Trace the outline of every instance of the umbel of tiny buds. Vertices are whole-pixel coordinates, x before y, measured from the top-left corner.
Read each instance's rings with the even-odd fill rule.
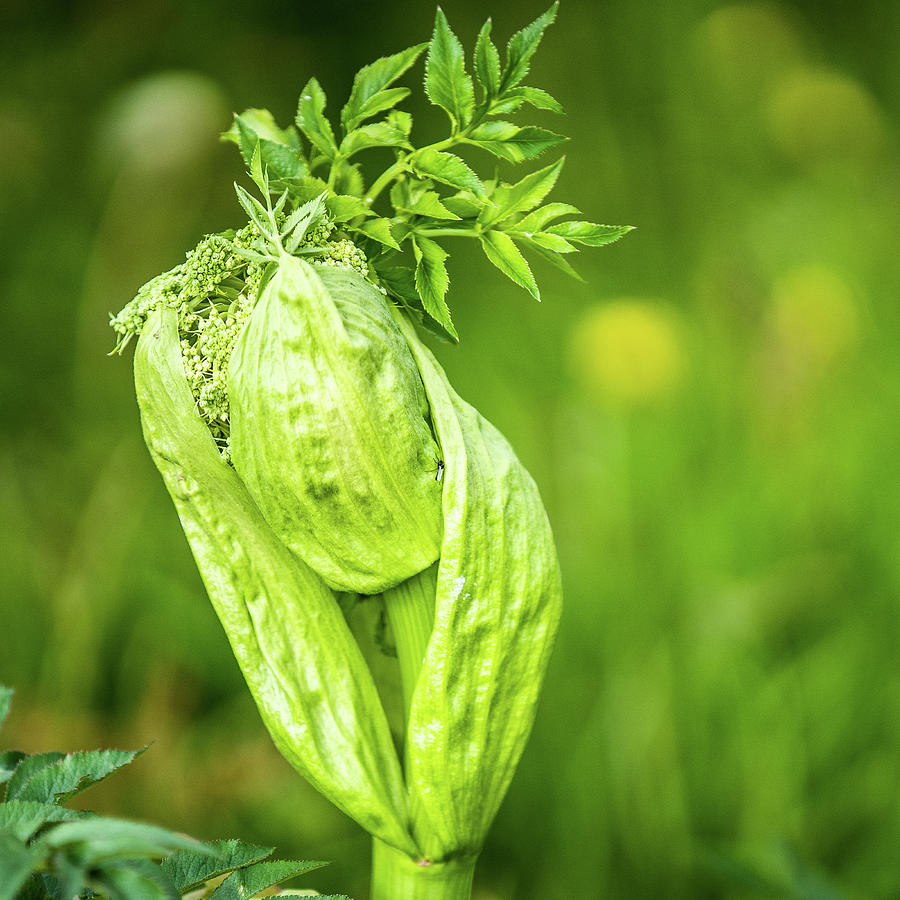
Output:
[[[182,365],[175,310],[154,311],[138,342],[134,369],[145,439],[172,496],[204,581],[258,706],[279,749],[310,782],[376,838],[374,897],[417,896],[410,884],[432,884],[422,897],[467,897],[474,863],[527,739],[559,614],[561,591],[553,540],[536,487],[502,436],[456,393],[407,318],[356,272],[314,269],[301,260],[285,256],[268,282],[236,346],[229,370],[234,469],[223,459],[207,426],[201,421]],[[404,677],[406,724],[403,765],[398,758],[374,681],[341,611],[335,591],[384,592]],[[434,475],[436,456],[444,466],[440,482]]]

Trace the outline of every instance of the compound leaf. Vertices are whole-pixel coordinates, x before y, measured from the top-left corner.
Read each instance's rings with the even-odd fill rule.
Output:
[[[584,221],[570,221],[551,226],[546,230],[550,234],[558,235],[586,246],[596,247],[615,242],[632,230],[635,226],[614,226],[598,224]]]
[[[362,150],[374,147],[403,147],[411,149],[406,134],[387,122],[378,122],[360,127],[348,133],[341,143],[340,150],[342,157],[347,158]]]
[[[566,159],[562,157],[554,163],[526,176],[514,185],[501,184],[494,192],[491,198],[493,206],[487,206],[479,216],[479,220],[485,227],[519,212],[527,212],[539,204],[554,186]]]
[[[507,49],[507,62],[501,84],[501,93],[517,85],[528,72],[531,60],[539,44],[544,31],[555,20],[559,3],[556,2],[542,15],[533,22],[519,31],[510,39]]]
[[[412,66],[428,45],[427,41],[390,56],[381,58],[359,70],[355,75],[350,97],[341,112],[341,121],[346,132],[352,131],[365,119],[393,106],[411,92],[405,88],[386,89]]]
[[[415,285],[425,311],[442,326],[454,339],[458,340],[458,335],[450,317],[449,310],[444,299],[449,283],[445,262],[448,254],[439,244],[428,238],[416,234],[413,240],[414,255],[416,259]]]
[[[434,30],[427,57],[425,87],[429,100],[435,105],[442,107],[449,115],[456,126],[463,127],[470,121],[474,108],[474,91],[471,77],[466,73],[464,53],[460,41],[452,31],[442,10],[437,8]]]
[[[210,900],[243,900],[288,879],[322,867],[329,864],[325,861],[271,861],[258,863],[233,872],[210,896]]]
[[[17,790],[15,799],[62,803],[128,764],[145,751],[147,747],[134,751],[103,750],[72,753],[42,768]]]
[[[426,148],[415,153],[409,160],[409,166],[420,177],[429,178],[460,189],[469,191],[479,198],[485,198],[486,194],[484,186],[476,174],[462,159],[451,153]]]
[[[535,299],[540,300],[540,293],[529,266],[511,238],[506,233],[490,230],[480,236],[481,244],[487,258],[499,269],[512,280],[528,291]]]
[[[520,127],[505,121],[489,121],[482,124],[472,131],[466,141],[510,162],[517,163],[537,157],[546,150],[566,141],[566,137],[544,129],[532,126]]]
[[[213,858],[206,853],[199,853],[192,849],[177,850],[164,859],[160,865],[170,878],[178,890],[183,893],[199,887],[206,881],[212,878],[259,862],[269,857],[275,848],[252,845],[238,840],[209,841],[204,845],[216,853]]]
[[[490,36],[492,25],[490,17],[481,28],[476,43],[474,59],[474,68],[477,79],[484,89],[487,98],[493,98],[499,91],[500,87],[501,71],[499,53]]]
[[[337,147],[332,127],[324,113],[326,102],[326,97],[325,93],[315,78],[310,78],[300,95],[296,117],[296,123],[298,127],[310,141],[329,159],[334,159],[337,154]]]

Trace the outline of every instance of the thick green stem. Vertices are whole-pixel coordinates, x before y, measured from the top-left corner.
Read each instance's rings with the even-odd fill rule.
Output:
[[[373,839],[373,855],[371,900],[470,900],[476,858],[472,857],[450,860],[438,863],[431,863],[427,860],[416,860],[377,839]]]
[[[405,712],[408,716],[413,691],[423,662],[434,623],[437,568],[436,564],[428,569],[383,594],[386,612],[395,640],[401,676]]]
[[[404,708],[404,724],[408,723],[412,697],[426,653],[434,622],[438,563],[383,594],[386,613],[393,633],[400,669]],[[414,838],[425,839],[430,831],[417,793],[412,789],[409,794],[409,810]],[[409,744],[404,741],[404,758]]]

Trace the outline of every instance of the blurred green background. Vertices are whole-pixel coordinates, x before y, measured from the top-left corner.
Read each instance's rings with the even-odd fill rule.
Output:
[[[591,219],[640,227],[618,245],[580,254],[581,285],[537,264],[544,302],[538,305],[465,245],[451,259],[451,304],[463,343],[437,349],[458,389],[506,433],[540,484],[556,534],[566,582],[567,607],[535,732],[480,863],[476,898],[900,897],[900,428],[900,172],[898,166],[900,4],[882,0],[746,3],[565,0],[528,79],[561,99],[567,118],[540,120],[573,138],[554,198],[575,202]],[[0,521],[0,680],[19,689],[3,744],[34,750],[154,745],[137,766],[85,798],[97,809],[159,822],[204,837],[231,836],[278,845],[280,853],[336,860],[307,884],[366,896],[367,837],[298,779],[270,746],[207,600],[170,502],[142,444],[128,358],[106,358],[114,340],[106,322],[147,278],[176,264],[201,235],[241,220],[230,185],[242,172],[234,149],[215,140],[234,110],[263,105],[290,122],[300,86],[315,73],[338,110],[358,66],[430,36],[434,7],[418,3],[156,2],[96,3],[5,0],[0,13]],[[443,2],[467,49],[487,13],[500,41],[544,10],[545,2]],[[419,138],[440,138],[444,119],[415,92],[411,102]]]

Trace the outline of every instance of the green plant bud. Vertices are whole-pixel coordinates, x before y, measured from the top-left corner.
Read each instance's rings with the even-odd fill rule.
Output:
[[[380,593],[425,569],[439,557],[442,534],[441,485],[434,476],[440,453],[430,428],[428,400],[410,349],[393,318],[385,297],[356,273],[343,268],[315,268],[296,258],[283,256],[236,345],[231,358],[228,384],[231,407],[231,449],[233,465],[278,537],[333,589],[368,594]]]
[[[368,668],[331,591],[307,565],[292,555],[271,529],[233,469],[222,458],[210,432],[195,410],[195,402],[183,369],[175,310],[164,308],[153,312],[138,342],[135,358],[135,383],[146,443],[170,493],[212,602],[265,723],[281,753],[312,785],[379,839],[411,856],[419,852],[409,833],[403,778],[385,714]]]

